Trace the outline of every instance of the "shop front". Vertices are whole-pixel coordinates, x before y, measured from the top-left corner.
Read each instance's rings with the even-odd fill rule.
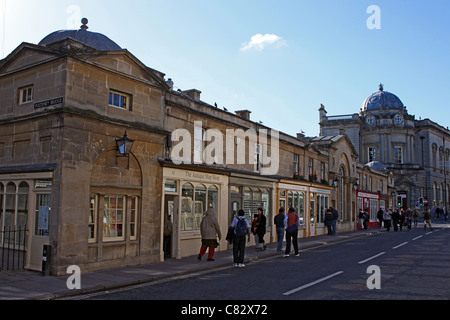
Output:
[[[364,192],[357,190],[357,218],[359,215],[360,211],[367,211],[369,217],[368,228],[374,228],[378,227],[377,213],[380,208],[380,194],[378,193],[373,193],[365,191]],[[360,230],[363,228],[358,217],[356,224],[357,229]],[[381,202],[384,206],[384,201]]]
[[[228,176],[207,172],[184,169],[180,169],[168,167],[163,167],[163,186],[164,196],[162,202],[161,237],[161,262],[165,259],[172,258],[180,259],[180,258],[197,254],[201,244],[200,224],[203,217],[208,208],[213,208],[220,225],[222,236],[218,250],[226,250],[227,246],[225,238],[228,226]]]
[[[42,264],[43,250],[44,246],[49,245],[50,233],[50,218],[52,206],[51,195],[52,197],[53,172],[50,171],[46,172],[0,174],[0,248],[13,248],[18,252],[24,252],[23,267],[27,269],[38,271],[42,271]]]
[[[310,237],[326,233],[324,222],[324,218],[326,209],[329,208],[330,200],[330,188],[319,188],[308,183],[302,182],[298,182],[298,183],[286,180],[282,180],[278,185],[278,198],[277,200],[278,208],[282,207],[285,208],[285,213],[291,207],[293,207],[298,215],[300,220],[300,225],[299,238]]]
[[[278,210],[273,204],[275,203],[273,198],[277,180],[258,176],[253,176],[241,174],[236,174],[232,173],[230,177],[229,185],[230,193],[230,204],[228,220],[228,224],[230,224],[233,218],[236,217],[239,210],[243,209],[245,213],[245,217],[250,223],[257,213],[258,208],[262,208],[266,219],[266,233],[264,239],[266,243],[274,242],[273,221],[273,217],[277,214]],[[255,244],[252,236],[251,245]]]

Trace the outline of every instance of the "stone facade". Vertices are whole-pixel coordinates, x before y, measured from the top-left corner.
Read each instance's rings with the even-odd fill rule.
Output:
[[[146,66],[129,52],[112,43],[104,47],[105,37],[83,30],[81,39],[66,38],[63,32],[53,35],[38,45],[23,43],[0,63],[0,224],[2,228],[26,225],[29,231],[26,253],[27,269],[41,270],[43,245],[51,246],[49,262],[52,274],[65,275],[68,266],[77,265],[84,271],[150,263],[196,254],[200,245],[199,223],[207,207],[213,207],[217,213],[223,236],[219,250],[227,250],[225,235],[235,211],[243,208],[250,220],[258,207],[263,208],[267,217],[266,242],[276,241],[273,225],[273,217],[281,206],[294,206],[302,218],[301,238],[326,233],[323,218],[325,209],[331,205],[340,211],[339,227],[343,230],[355,230],[357,166],[358,150],[346,136],[308,138],[300,134],[295,138],[251,120],[251,112],[247,110],[231,113],[201,101],[201,92],[197,90],[175,91],[171,80],[166,82],[164,74]],[[174,152],[182,141],[176,135],[181,132],[193,139],[184,151],[191,156],[180,164],[174,161]],[[134,143],[128,157],[121,155],[116,142],[126,134]],[[211,153],[214,161],[208,163],[201,155],[221,139],[224,145]],[[257,140],[238,135],[240,132],[257,134]],[[227,133],[230,129],[236,135],[227,140]],[[165,232],[170,225],[172,232],[170,238]],[[217,136],[208,140],[209,132]],[[244,163],[237,161],[244,154]],[[379,174],[380,179],[387,179],[386,175]]]
[[[359,155],[358,162],[363,164],[380,163],[384,166],[382,171],[393,174],[395,181],[394,189],[390,191],[392,198],[399,196],[403,199],[402,207],[407,207],[423,209],[419,204],[419,199],[428,199],[430,206],[446,206],[449,200],[448,195],[449,186],[447,180],[448,165],[450,152],[449,145],[450,134],[449,130],[428,119],[422,120],[416,120],[414,116],[409,114],[405,106],[395,95],[385,91],[381,84],[380,90],[366,99],[358,113],[347,115],[328,116],[324,106],[319,109],[321,135],[346,134],[352,142]],[[396,207],[392,200],[390,206]]]

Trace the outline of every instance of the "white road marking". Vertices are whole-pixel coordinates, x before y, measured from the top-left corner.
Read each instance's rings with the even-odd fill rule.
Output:
[[[393,249],[397,249],[409,243],[407,242],[405,242],[392,248]]]
[[[363,260],[357,263],[359,264],[363,264],[369,261],[385,254],[387,252],[382,252],[378,254],[367,259]]]
[[[295,293],[305,289],[313,286],[320,283],[330,279],[339,275],[343,273],[343,271],[340,271],[333,274],[315,281],[297,288],[292,290],[285,293],[283,293],[283,295],[288,296]]]

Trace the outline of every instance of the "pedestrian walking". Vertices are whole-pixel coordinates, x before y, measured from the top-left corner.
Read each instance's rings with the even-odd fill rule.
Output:
[[[369,215],[366,209],[363,214],[363,224],[364,230],[367,230],[368,229]]]
[[[443,211],[444,209],[444,214],[443,212],[444,215],[444,219],[446,223],[447,219],[448,213],[447,211],[447,207],[444,207]]]
[[[328,231],[328,235],[332,235],[333,233],[332,226],[333,214],[331,208],[327,209],[325,213],[324,222],[326,226]]]
[[[172,236],[172,219],[170,214],[169,214],[165,216],[164,229],[163,247],[164,255],[165,258],[169,258],[171,256]]]
[[[400,215],[398,209],[395,209],[393,213],[392,214],[392,220],[394,231],[397,232],[398,230],[398,224],[400,217]]]
[[[283,243],[285,230],[284,225],[284,220],[285,216],[283,207],[282,206],[279,210],[278,214],[274,217],[274,222],[276,229],[278,245],[277,247],[277,251],[280,252],[282,251],[282,247]]]
[[[230,226],[234,231],[233,247],[233,251],[234,267],[245,267],[244,261],[245,247],[245,238],[247,234],[247,241],[250,242],[250,231],[251,227],[248,221],[245,217],[245,213],[242,209],[238,211],[238,217],[234,218]]]
[[[285,217],[284,222],[284,224],[286,232],[286,247],[284,257],[289,257],[290,252],[291,242],[292,242],[294,248],[295,256],[299,256],[298,243],[298,228],[300,224],[299,218],[297,214],[295,213],[295,209],[291,207],[290,209],[289,207],[288,213]]]
[[[377,218],[379,221],[379,228],[382,228],[383,224],[383,220],[384,212],[382,208],[380,208],[377,213]]]
[[[333,216],[333,219],[331,221],[332,230],[332,234],[336,234],[336,227],[337,221],[339,217],[338,211],[332,207],[330,206],[331,211]]]
[[[416,228],[418,224],[419,211],[416,209],[413,214],[414,229],[415,228]]]
[[[215,215],[213,208],[209,208],[206,212],[201,222],[200,227],[200,231],[202,239],[202,245],[198,256],[198,260],[201,260],[202,256],[205,254],[207,249],[209,248],[207,261],[214,261],[214,256],[215,250],[219,245],[217,238],[221,239],[222,236],[218,221]]]
[[[424,213],[424,230],[426,230],[427,223],[429,226],[430,230],[432,230],[431,221],[431,217],[432,215],[430,209],[427,209],[429,210]]]
[[[257,209],[258,214],[257,215],[257,221],[255,231],[256,236],[257,234],[258,239],[258,243],[257,250],[265,250],[266,248],[264,237],[264,236],[266,232],[266,218],[263,212],[263,210],[261,207]],[[259,245],[262,245],[262,248],[259,247]]]
[[[399,213],[399,230],[402,231],[403,226],[405,223],[405,213],[403,209],[401,209]]]
[[[408,208],[406,212],[405,211],[405,215],[407,230],[410,231],[411,231],[412,220],[413,214],[411,208]]]
[[[390,231],[392,219],[392,212],[390,208],[388,208],[384,213],[383,219],[384,221],[384,225],[387,231]]]
[[[364,227],[364,211],[362,210],[360,210],[358,216],[358,220],[361,226],[361,231]]]
[[[256,232],[257,225],[258,221],[258,214],[254,214],[253,219],[251,225],[251,234],[253,235],[255,243],[255,249],[258,249],[259,247],[259,237]]]

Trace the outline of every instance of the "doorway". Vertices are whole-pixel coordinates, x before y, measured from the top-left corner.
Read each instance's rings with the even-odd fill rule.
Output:
[[[314,197],[312,194],[310,201],[310,216],[309,233],[309,237],[316,236],[316,214],[315,206],[316,202]]]
[[[26,268],[37,271],[42,271],[43,247],[49,245],[49,223],[51,212],[51,193],[44,193],[42,194],[36,194],[35,201],[34,212],[30,230],[30,240],[28,256],[29,265]]]
[[[164,259],[176,257],[176,254],[178,246],[178,230],[179,212],[178,208],[179,206],[179,199],[178,195],[165,194],[164,201],[164,211],[163,234],[163,245]]]

